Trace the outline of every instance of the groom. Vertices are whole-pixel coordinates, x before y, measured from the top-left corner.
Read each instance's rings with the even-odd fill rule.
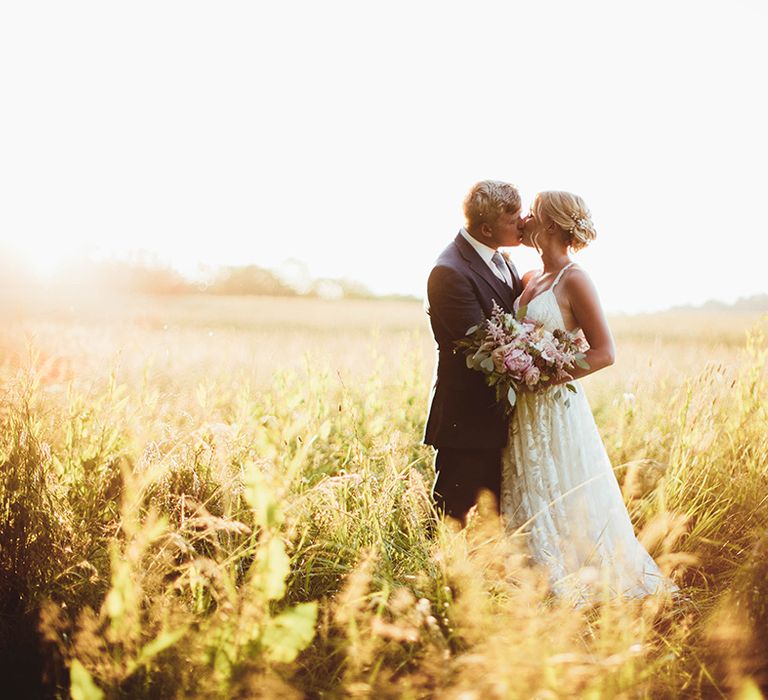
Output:
[[[501,489],[501,451],[507,442],[508,423],[502,407],[496,403],[494,390],[486,385],[483,374],[466,366],[464,354],[454,351],[454,342],[464,337],[468,329],[490,316],[494,300],[506,311],[511,311],[514,300],[522,292],[522,283],[514,266],[496,250],[501,246],[517,246],[521,243],[520,216],[521,203],[519,192],[512,184],[488,180],[473,185],[464,202],[465,226],[438,258],[428,280],[427,295],[427,310],[438,353],[435,379],[423,442],[436,447],[434,497],[438,510],[466,524],[467,513],[474,503],[481,488],[488,488],[495,496],[498,509]]]

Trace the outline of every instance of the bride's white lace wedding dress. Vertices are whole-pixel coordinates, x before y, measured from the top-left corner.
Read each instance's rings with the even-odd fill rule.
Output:
[[[534,560],[547,568],[554,593],[581,605],[605,594],[597,592],[607,584],[609,595],[641,597],[663,589],[674,591],[678,588],[662,575],[658,567],[636,537],[609,459],[581,385],[575,380],[576,393],[566,392],[570,402],[555,397],[556,387],[540,393],[520,393],[510,425],[509,442],[502,454],[502,481],[501,504],[502,516],[507,528],[528,533],[531,554]],[[549,289],[533,298],[528,304],[527,315],[542,322],[547,329],[565,328],[554,290],[570,263],[563,268]]]

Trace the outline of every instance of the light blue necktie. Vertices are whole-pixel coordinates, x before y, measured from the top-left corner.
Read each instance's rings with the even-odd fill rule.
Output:
[[[503,281],[509,286],[511,286],[511,275],[500,253],[497,250],[492,257],[492,261],[497,268],[501,274]]]

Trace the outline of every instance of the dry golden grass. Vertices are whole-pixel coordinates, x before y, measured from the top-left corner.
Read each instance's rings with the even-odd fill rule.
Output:
[[[519,543],[508,538],[485,503],[466,531],[444,522],[430,535],[432,453],[420,440],[432,369],[432,342],[420,303],[199,297],[110,299],[44,297],[0,305],[3,398],[0,452],[0,603],[7,623],[0,644],[10,690],[42,676],[50,693],[60,697],[223,697],[590,698],[755,697],[768,680],[766,557],[768,472],[765,338],[745,333],[760,320],[753,316],[666,315],[613,318],[620,359],[584,382],[636,527],[660,563],[691,597],[688,603],[616,601],[580,612],[549,598],[541,572],[527,566]],[[46,641],[34,664],[38,631]]]

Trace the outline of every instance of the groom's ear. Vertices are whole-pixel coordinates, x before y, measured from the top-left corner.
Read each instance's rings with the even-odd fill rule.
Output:
[[[483,222],[480,226],[479,232],[482,238],[488,240],[493,240],[493,229],[489,223]]]

